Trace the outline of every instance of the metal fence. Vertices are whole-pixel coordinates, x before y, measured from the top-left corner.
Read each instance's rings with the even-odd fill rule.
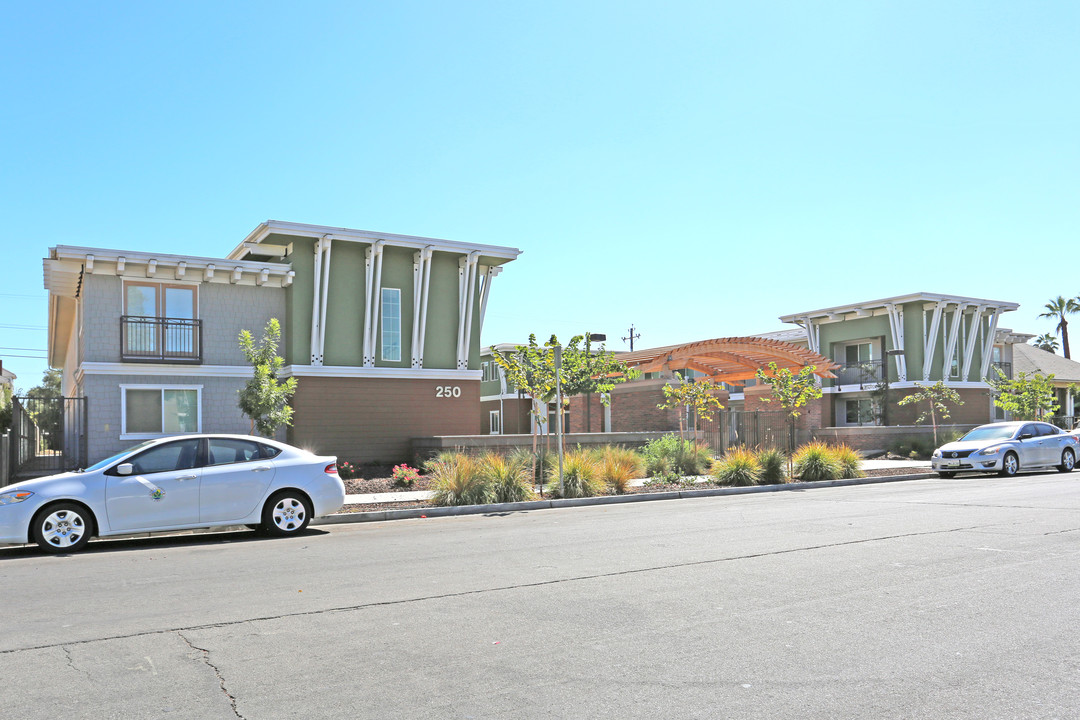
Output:
[[[122,316],[120,320],[121,326],[122,356],[123,360],[153,361],[183,363],[202,363],[202,320],[133,316]]]
[[[717,419],[717,429],[703,432],[703,438],[717,455],[722,455],[733,447],[764,448],[776,448],[790,453],[798,446],[807,442],[812,438],[809,431],[794,426],[789,415],[785,412],[767,411],[745,411],[731,410],[719,412]]]
[[[61,472],[87,466],[87,423],[85,398],[64,398],[14,397],[13,402],[12,421],[9,442],[9,481]]]

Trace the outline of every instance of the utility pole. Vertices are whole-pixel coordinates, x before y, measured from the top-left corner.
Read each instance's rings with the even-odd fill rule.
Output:
[[[635,328],[633,324],[629,330],[629,335],[621,338],[624,342],[629,341],[631,353],[634,349],[634,340],[641,337],[639,333],[635,335]]]

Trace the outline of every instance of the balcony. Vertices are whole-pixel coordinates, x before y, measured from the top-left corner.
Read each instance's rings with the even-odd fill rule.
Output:
[[[122,316],[120,320],[121,330],[121,359],[125,362],[149,362],[202,364],[202,331],[201,320],[136,316]]]
[[[995,369],[1000,369],[1001,373],[1003,373],[1006,379],[1012,379],[1012,362],[992,362],[990,370],[987,377],[992,380],[998,380],[999,376]]]
[[[834,387],[853,385],[859,385],[864,386],[875,385],[881,382],[883,378],[883,360],[872,360],[858,363],[842,363],[839,368],[834,368],[832,372],[836,375],[836,379],[831,381]]]

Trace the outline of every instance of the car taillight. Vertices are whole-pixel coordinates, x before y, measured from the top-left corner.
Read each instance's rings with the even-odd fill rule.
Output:
[[[338,471],[336,462],[326,465],[324,472],[328,474],[336,474]]]

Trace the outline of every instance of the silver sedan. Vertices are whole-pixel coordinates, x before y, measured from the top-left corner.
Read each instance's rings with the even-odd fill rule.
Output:
[[[953,477],[959,472],[996,472],[1009,477],[1022,470],[1030,470],[1055,468],[1062,472],[1070,472],[1075,465],[1078,451],[1078,438],[1048,423],[1027,421],[995,423],[976,427],[959,440],[946,444],[934,451],[932,458],[932,469],[944,477]]]
[[[312,517],[331,513],[343,506],[345,491],[333,457],[322,457],[277,441],[241,435],[185,435],[149,440],[83,470],[20,482],[0,489],[0,544],[36,542],[46,552],[56,553],[80,551],[93,536],[103,537],[136,533],[238,525],[245,525],[279,537],[303,532]]]

